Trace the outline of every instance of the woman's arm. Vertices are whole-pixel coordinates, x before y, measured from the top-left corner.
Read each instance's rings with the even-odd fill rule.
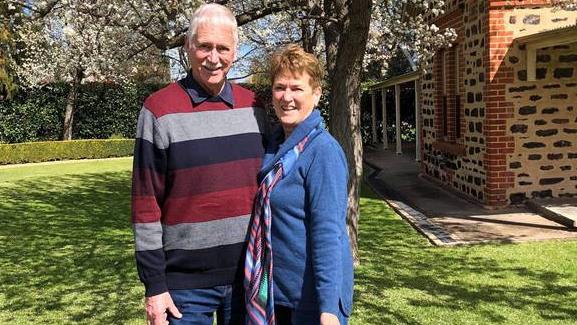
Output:
[[[306,178],[305,184],[308,202],[307,208],[310,215],[310,237],[314,277],[320,312],[338,315],[339,307],[340,287],[342,283],[342,236],[346,235],[346,216],[348,171],[345,157],[339,145],[335,141],[331,141],[318,147]]]

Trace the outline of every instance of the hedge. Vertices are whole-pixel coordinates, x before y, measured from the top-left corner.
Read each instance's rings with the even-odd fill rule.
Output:
[[[11,144],[0,144],[0,165],[23,163],[42,162],[47,161],[77,159],[91,159],[128,156],[133,155],[134,139],[108,139],[106,140],[81,140],[63,141],[35,142]]]
[[[73,139],[107,139],[112,137],[133,138],[136,132],[136,123],[139,111],[145,98],[165,84],[129,83],[118,84],[93,82],[81,85],[79,92],[73,127]],[[0,101],[0,143],[19,143],[39,141],[54,141],[62,139],[64,114],[69,85],[64,83],[52,83],[39,88],[34,88],[22,90],[11,100]]]

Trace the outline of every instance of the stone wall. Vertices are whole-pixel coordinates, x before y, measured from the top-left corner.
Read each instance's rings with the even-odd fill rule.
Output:
[[[512,116],[506,122],[506,131],[512,139],[513,150],[506,155],[506,170],[514,176],[513,181],[505,192],[509,203],[519,203],[527,198],[544,197],[577,197],[577,39],[575,43],[537,50],[537,81],[527,81],[526,49],[524,45],[513,41],[505,54],[499,70],[511,70],[512,82],[505,87],[505,100],[513,106]],[[545,8],[519,8],[503,11],[504,29],[514,38],[528,35],[577,23],[577,12],[570,12]]]
[[[448,12],[435,23],[442,28],[449,27],[456,28],[459,36],[452,48],[444,51],[451,51],[447,63],[451,67],[455,64],[454,53],[458,53],[458,63],[457,80],[444,80],[441,72],[443,50],[436,56],[422,81],[423,145],[423,172],[480,202],[485,201],[485,171],[483,158],[485,153],[485,143],[483,133],[485,110],[483,98],[483,91],[486,83],[484,57],[486,26],[486,10],[485,1],[469,0],[461,6],[456,5],[463,2],[455,2],[454,11]],[[460,96],[460,136],[455,131],[456,125],[449,124],[447,132],[443,136],[442,89],[444,81],[449,86],[457,82]],[[453,120],[456,107],[449,102],[448,118]],[[459,50],[454,52],[455,47]]]
[[[516,38],[570,25],[577,24],[577,13],[549,8],[550,1],[531,0],[499,1],[468,0],[464,4],[458,1],[453,3],[453,8],[435,22],[440,28],[451,27],[457,28],[459,36],[454,46],[459,48],[460,59],[452,59],[451,54],[445,57],[445,64],[451,65],[458,61],[460,68],[455,81],[443,79],[442,56],[452,49],[441,50],[422,79],[423,155],[423,172],[490,207],[501,207],[533,197],[550,197],[577,196],[577,43],[563,46],[555,46],[538,51],[537,81],[527,82],[526,49],[515,42]],[[442,100],[446,93],[443,87],[450,87],[456,81],[461,96],[461,134],[454,132],[454,125],[445,130]],[[448,116],[453,119],[454,109],[449,106]]]
[[[465,26],[465,39],[463,43],[465,61],[464,82],[464,120],[465,124],[464,133],[465,155],[462,159],[463,167],[459,173],[459,178],[465,186],[466,192],[481,202],[486,202],[486,197],[484,190],[486,182],[486,169],[483,158],[486,151],[486,144],[483,130],[486,113],[486,109],[483,92],[486,86],[486,74],[484,53],[486,48],[487,14],[486,1],[469,1],[466,5]]]

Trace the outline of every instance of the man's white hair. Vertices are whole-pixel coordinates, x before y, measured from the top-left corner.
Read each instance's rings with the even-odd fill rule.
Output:
[[[189,44],[192,44],[198,28],[198,26],[206,24],[227,26],[231,27],[234,41],[236,47],[238,44],[238,31],[236,19],[231,10],[224,6],[215,3],[203,4],[195,10],[190,19],[190,23],[187,35]]]

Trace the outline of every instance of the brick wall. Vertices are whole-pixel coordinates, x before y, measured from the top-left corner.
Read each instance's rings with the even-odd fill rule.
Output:
[[[507,154],[513,153],[515,144],[512,136],[508,134],[506,122],[513,117],[514,108],[512,103],[505,100],[506,87],[513,82],[513,68],[501,65],[513,39],[513,33],[506,29],[505,16],[505,10],[495,9],[494,5],[500,2],[492,1],[488,15],[487,48],[485,49],[486,73],[488,80],[485,94],[486,116],[484,130],[487,150],[484,161],[487,173],[487,182],[485,190],[486,204],[493,207],[499,207],[508,205],[507,190],[513,186],[514,174],[507,169]]]

